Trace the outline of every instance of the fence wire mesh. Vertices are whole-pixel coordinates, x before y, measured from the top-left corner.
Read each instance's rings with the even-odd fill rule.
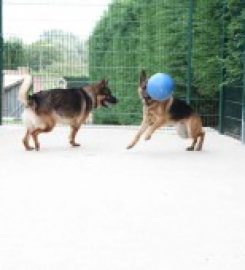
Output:
[[[243,68],[241,58],[244,47],[244,31],[245,12],[243,0],[208,0],[204,1],[184,0],[126,0],[80,1],[72,0],[52,1],[4,0],[3,5],[4,40],[3,45],[3,65],[4,81],[2,97],[3,111],[3,120],[7,122],[19,120],[22,109],[16,98],[21,81],[21,76],[28,68],[34,77],[34,92],[55,87],[80,87],[87,83],[91,83],[105,78],[109,80],[110,85],[120,101],[118,105],[111,109],[101,109],[93,114],[93,124],[102,124],[133,125],[140,123],[142,107],[137,94],[137,84],[140,71],[145,68],[149,76],[157,72],[164,72],[169,73],[174,77],[176,84],[175,96],[187,100],[201,114],[205,126],[217,127],[226,125],[225,118],[220,114],[227,111],[220,109],[225,101],[220,98],[220,92],[225,87],[238,84],[243,92]],[[239,114],[241,126],[242,114]]]

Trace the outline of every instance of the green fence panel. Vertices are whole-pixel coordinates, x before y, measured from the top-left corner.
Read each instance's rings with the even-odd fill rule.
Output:
[[[2,22],[3,19],[2,14],[2,0],[0,0],[0,125],[2,125],[2,113],[3,95],[3,39]]]
[[[242,117],[242,86],[236,86],[230,87],[232,86],[228,87],[225,87],[224,90],[224,134],[226,134],[236,138],[241,139]]]
[[[5,26],[3,48],[3,68],[5,74],[22,74],[22,71],[29,69],[34,77],[34,91],[58,87],[81,87],[87,83],[92,83],[104,78],[109,80],[110,87],[116,95],[120,102],[111,109],[100,109],[93,114],[93,124],[135,125],[141,122],[142,107],[137,92],[138,79],[141,69],[145,68],[149,76],[157,72],[164,72],[169,73],[174,77],[176,84],[175,96],[188,101],[201,115],[205,126],[216,128],[223,132],[238,138],[242,138],[241,126],[243,122],[239,114],[244,107],[241,95],[234,101],[235,89],[244,89],[242,79],[244,75],[241,58],[244,42],[243,30],[244,16],[244,1],[214,0],[199,1],[187,0],[113,0],[97,20],[89,35],[85,38],[63,30],[47,29],[36,40],[28,42],[21,36],[8,34],[8,25]],[[23,107],[17,100],[18,89],[22,83],[15,80],[15,84],[4,86],[2,93],[2,107],[0,111],[3,116],[4,123],[19,121]],[[10,5],[19,9],[36,8],[37,15],[40,7],[47,9],[54,4],[58,10],[64,3],[50,1],[46,3],[38,2],[34,5],[24,1],[14,2],[5,2],[6,7]],[[84,2],[76,2],[74,9],[87,7]],[[31,17],[29,23],[34,26],[40,22]],[[78,18],[75,22],[83,27],[83,18]],[[19,24],[23,23],[29,19],[27,13],[24,20],[20,19]],[[59,16],[58,12],[52,16],[53,21]],[[74,3],[70,4],[66,8],[71,8]],[[66,23],[75,23],[73,20]]]

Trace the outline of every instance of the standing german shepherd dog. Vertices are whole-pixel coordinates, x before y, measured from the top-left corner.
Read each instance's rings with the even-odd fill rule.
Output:
[[[202,128],[202,123],[201,119],[186,102],[172,97],[167,100],[163,101],[158,101],[152,100],[149,96],[146,91],[147,83],[147,79],[146,72],[142,70],[139,83],[138,92],[141,100],[143,104],[143,120],[140,128],[136,135],[132,141],[128,146],[127,149],[132,148],[139,140],[141,136],[146,131],[145,140],[149,140],[154,132],[160,127],[170,123],[176,125],[178,134],[183,138],[192,138],[193,140],[192,144],[185,150],[191,151],[195,150],[199,151],[203,149],[202,148],[203,143],[205,134]]]
[[[70,144],[73,146],[79,146],[79,144],[75,142],[75,137],[80,127],[86,120],[93,108],[106,107],[111,104],[116,104],[117,100],[111,93],[107,81],[103,80],[97,83],[85,86],[79,89],[54,89],[43,91],[30,95],[29,96],[28,91],[32,85],[32,78],[30,75],[26,75],[23,83],[20,89],[19,96],[20,101],[25,105],[25,108],[22,117],[24,123],[27,129],[23,141],[26,150],[30,150],[35,149],[30,146],[30,138],[32,138],[34,142],[35,148],[37,151],[41,148],[38,139],[38,135],[45,132],[49,132],[54,128],[57,123],[65,123],[69,124],[71,128],[70,139]]]

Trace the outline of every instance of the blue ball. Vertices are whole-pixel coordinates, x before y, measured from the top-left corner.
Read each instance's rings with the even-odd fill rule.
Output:
[[[174,89],[174,81],[170,75],[163,73],[157,73],[155,74],[149,78],[146,89],[148,94],[152,99],[160,101],[166,100],[171,97],[172,94]]]

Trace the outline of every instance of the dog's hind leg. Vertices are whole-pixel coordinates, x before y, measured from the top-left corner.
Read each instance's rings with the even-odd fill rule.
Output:
[[[79,129],[79,127],[71,126],[70,140],[70,144],[73,146],[78,147],[76,146],[80,146],[80,144],[75,142],[75,137]]]
[[[199,136],[199,141],[197,146],[196,151],[201,151],[202,149],[203,144],[205,136],[205,132],[202,131]]]
[[[139,140],[142,135],[146,130],[148,128],[149,124],[147,120],[148,119],[144,119],[141,124],[141,126],[139,130],[132,141],[127,147],[127,149],[131,149]]]
[[[186,149],[186,150],[191,151],[195,150],[197,151],[201,151],[204,139],[205,134],[202,130],[202,124],[200,116],[196,115],[193,115],[188,121],[188,125],[187,123],[188,129],[188,133],[190,138],[193,138],[193,142],[191,146]],[[196,143],[197,145],[197,147],[196,148]],[[197,143],[198,142],[198,145]]]
[[[187,147],[187,149],[185,150],[189,151],[193,151],[197,142],[197,138],[193,138],[193,142],[192,142],[191,146]]]
[[[47,127],[43,129],[39,128],[35,129],[31,134],[34,142],[36,152],[37,151],[41,150],[40,149],[40,144],[38,140],[38,135],[41,133],[45,133],[49,132],[53,129],[54,125],[51,125],[47,126]]]
[[[42,129],[38,129],[34,130],[31,134],[34,142],[36,152],[37,151],[41,150],[40,149],[40,144],[38,140],[38,134],[42,132],[39,131]]]
[[[26,150],[29,151],[34,149],[34,147],[31,147],[29,144],[31,133],[27,128],[26,133],[23,139],[23,143],[25,147]]]

